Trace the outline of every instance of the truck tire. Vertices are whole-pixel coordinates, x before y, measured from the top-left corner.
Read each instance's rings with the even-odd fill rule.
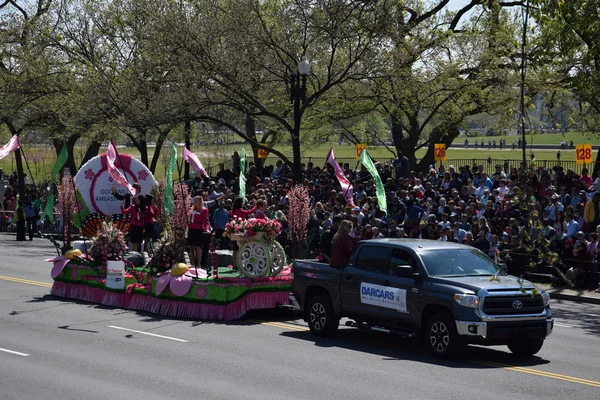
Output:
[[[306,318],[310,329],[312,333],[318,336],[323,336],[325,337],[334,335],[338,328],[339,324],[339,319],[334,312],[330,297],[326,295],[318,295],[310,299],[308,305],[306,312]]]
[[[528,339],[524,340],[510,343],[507,345],[511,352],[517,356],[524,357],[528,357],[532,356],[540,351],[544,343],[544,339]]]
[[[455,322],[451,315],[445,312],[441,312],[433,315],[428,321],[424,335],[424,341],[429,349],[435,356],[440,358],[453,357],[457,355],[459,349],[463,347],[458,335]]]

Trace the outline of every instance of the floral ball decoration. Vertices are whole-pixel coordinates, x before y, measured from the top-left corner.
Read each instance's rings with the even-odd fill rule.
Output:
[[[90,254],[95,261],[105,264],[107,260],[121,260],[123,255],[127,252],[128,248],[125,241],[123,232],[115,227],[112,223],[103,222],[97,236],[92,241],[90,249]]]

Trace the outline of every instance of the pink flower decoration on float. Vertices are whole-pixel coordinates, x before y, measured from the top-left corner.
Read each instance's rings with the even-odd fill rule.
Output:
[[[139,171],[138,172],[138,179],[141,180],[145,181],[147,179],[148,175],[148,174],[145,170],[141,170]]]
[[[155,294],[160,295],[168,285],[172,294],[176,296],[184,296],[189,290],[191,286],[193,278],[197,276],[200,278],[207,278],[207,274],[205,270],[198,270],[196,267],[193,273],[188,266],[182,263],[178,263],[173,266],[172,269],[163,274],[160,275],[156,283]]]
[[[198,288],[196,294],[199,299],[204,299],[207,295],[207,290],[205,288],[201,287],[202,288]]]
[[[93,179],[95,175],[94,171],[91,169],[87,169],[85,172],[85,179],[89,180],[93,180]]]

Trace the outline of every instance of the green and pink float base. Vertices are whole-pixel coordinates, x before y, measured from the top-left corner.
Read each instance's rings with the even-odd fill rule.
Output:
[[[193,278],[189,289],[186,293],[179,296],[173,293],[168,285],[157,292],[158,277],[152,277],[143,285],[131,274],[124,274],[125,284],[123,290],[106,287],[106,279],[99,277],[95,269],[87,265],[80,265],[70,261],[55,278],[51,292],[54,296],[84,301],[131,310],[143,311],[169,317],[214,320],[230,320],[240,318],[250,310],[275,308],[288,302],[288,295],[291,289],[291,278],[289,268],[284,268],[278,276],[252,278],[238,277],[237,273],[227,268],[219,268],[219,277]]]

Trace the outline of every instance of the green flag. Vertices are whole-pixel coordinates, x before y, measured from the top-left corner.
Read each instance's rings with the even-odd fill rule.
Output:
[[[370,173],[376,185],[376,193],[379,207],[387,216],[387,203],[385,191],[384,187],[379,174],[372,160],[368,154],[365,148],[361,153],[359,159],[361,163]]]
[[[166,178],[164,196],[164,202],[165,213],[172,213],[174,205],[173,198],[173,184],[172,175],[176,165],[177,151],[176,143],[174,141],[172,144],[172,151],[170,160],[168,168],[166,174]]]
[[[246,202],[246,179],[245,175],[246,165],[246,156],[245,149],[244,147],[241,151],[240,160],[240,175],[239,184],[240,192],[240,196],[243,200],[245,204]]]
[[[63,167],[66,163],[68,158],[68,153],[66,145],[63,145],[62,149],[58,156],[51,173],[50,180],[50,190],[46,202],[44,210],[41,216],[42,221],[47,215],[52,224],[54,221],[54,208],[55,204],[54,193],[54,186],[53,182],[54,178],[58,175]]]

